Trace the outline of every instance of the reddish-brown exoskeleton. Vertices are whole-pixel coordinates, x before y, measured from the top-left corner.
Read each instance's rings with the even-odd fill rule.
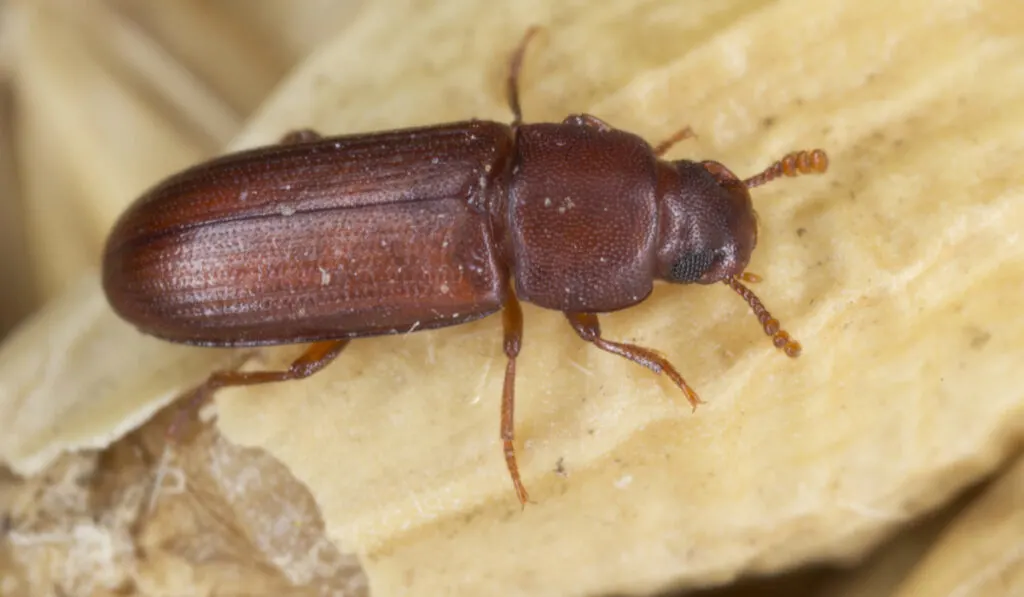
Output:
[[[742,281],[754,278],[744,272],[757,241],[757,223],[748,190],[780,176],[824,172],[828,161],[822,150],[793,152],[755,176],[741,180],[719,162],[659,159],[674,143],[690,135],[686,128],[655,147],[590,115],[572,115],[560,123],[523,124],[518,97],[518,76],[529,33],[512,57],[508,86],[513,123],[469,121],[414,129],[326,138],[307,131],[290,134],[283,144],[232,154],[192,167],[158,184],[125,212],[110,233],[103,264],[103,286],[113,309],[143,332],[172,341],[202,346],[250,346],[313,343],[286,371],[217,371],[197,392],[205,398],[218,388],[298,379],[309,376],[337,357],[353,338],[431,329],[468,322],[502,310],[507,364],[501,410],[501,436],[507,464],[520,503],[528,499],[517,468],[513,429],[515,362],[521,346],[523,323],[519,300],[563,312],[578,336],[600,348],[669,376],[694,407],[701,401],[672,364],[654,350],[603,338],[597,314],[626,308],[647,298],[656,279],[683,284],[724,282],[746,299],[775,345],[792,357],[801,350]]]

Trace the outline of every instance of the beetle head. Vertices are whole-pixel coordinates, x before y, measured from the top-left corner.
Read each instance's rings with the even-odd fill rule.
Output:
[[[746,268],[757,242],[757,218],[747,186],[727,168],[718,162],[710,161],[698,162],[680,161],[674,163],[680,179],[679,191],[663,197],[661,231],[658,247],[658,277],[670,282],[710,284],[738,275]]]
[[[707,284],[720,281],[728,285],[746,301],[775,345],[791,357],[799,355],[801,348],[771,315],[754,293],[741,283],[756,281],[758,277],[744,272],[757,241],[757,217],[752,205],[749,189],[766,183],[778,177],[824,172],[829,164],[826,154],[820,150],[793,152],[753,177],[741,180],[722,164],[713,161],[693,162],[684,160],[671,163],[667,176],[659,176],[660,223],[656,262],[657,276],[670,282]]]
[[[678,176],[674,190],[664,190],[661,199],[661,224],[657,260],[657,276],[670,282],[707,284],[722,281],[727,282],[743,273],[757,243],[757,215],[753,208],[749,189],[766,183],[778,177],[825,172],[828,166],[827,155],[821,150],[792,152],[756,175],[745,180],[740,179],[721,163],[713,161],[696,162],[681,160],[671,164]]]

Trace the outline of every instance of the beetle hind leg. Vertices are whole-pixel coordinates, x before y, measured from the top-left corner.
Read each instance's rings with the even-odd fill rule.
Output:
[[[194,389],[188,406],[182,409],[183,414],[192,411],[213,396],[216,391],[225,387],[255,385],[301,379],[308,377],[321,370],[335,359],[349,343],[349,339],[319,342],[310,345],[305,352],[292,362],[288,369],[276,371],[247,371],[225,370],[212,373],[203,384]],[[175,419],[168,431],[169,435],[174,435],[181,421]]]
[[[631,344],[615,342],[607,340],[602,337],[599,321],[596,315],[591,313],[575,313],[567,312],[565,314],[571,326],[582,339],[593,344],[601,350],[620,356],[645,367],[656,373],[665,373],[683,392],[693,409],[703,402],[696,393],[686,382],[671,363],[662,355],[653,350]]]
[[[308,377],[322,369],[335,359],[348,344],[350,340],[344,339],[333,341],[318,342],[309,346],[305,352],[292,362],[288,369],[279,371],[221,371],[213,373],[205,383],[203,388],[209,391],[214,391],[223,387],[253,385],[301,379]]]

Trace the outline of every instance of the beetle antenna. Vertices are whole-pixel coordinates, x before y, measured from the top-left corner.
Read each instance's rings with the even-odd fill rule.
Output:
[[[777,161],[760,173],[744,180],[744,185],[748,188],[760,186],[782,176],[793,177],[804,174],[814,174],[826,172],[829,163],[827,155],[821,148],[810,151],[799,151],[790,153]]]
[[[530,41],[540,30],[540,26],[531,26],[527,30],[511,57],[509,63],[509,72],[507,82],[507,97],[513,116],[512,126],[516,127],[522,123],[522,113],[519,96],[519,80],[524,56]]]
[[[750,289],[745,286],[735,277],[729,277],[722,281],[729,286],[747,302],[763,327],[766,334],[772,337],[773,344],[787,355],[794,358],[800,355],[802,348],[799,342],[791,338],[789,334],[781,328],[779,321],[773,318],[761,301]]]

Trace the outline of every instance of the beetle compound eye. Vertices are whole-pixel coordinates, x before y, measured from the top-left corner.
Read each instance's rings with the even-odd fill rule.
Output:
[[[671,272],[671,280],[677,282],[686,283],[697,282],[711,266],[715,260],[716,256],[715,250],[707,250],[691,252],[685,254],[673,264]]]

